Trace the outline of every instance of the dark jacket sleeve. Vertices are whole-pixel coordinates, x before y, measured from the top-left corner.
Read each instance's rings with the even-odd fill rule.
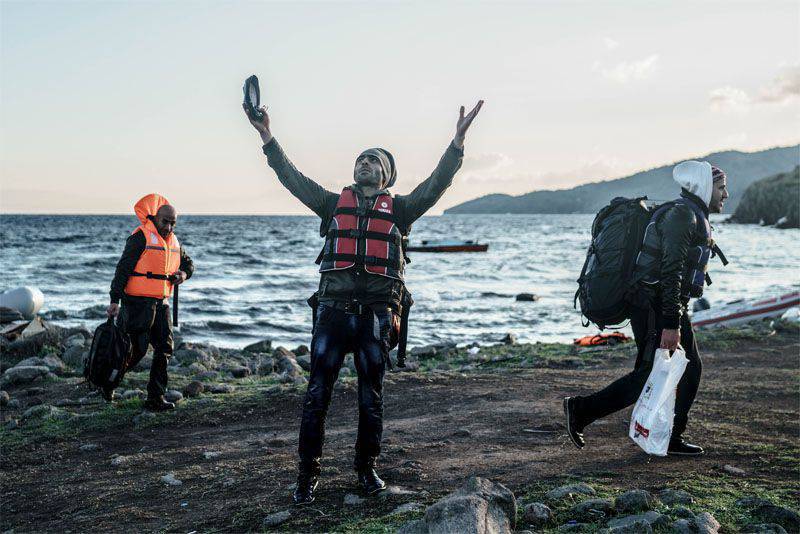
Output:
[[[451,143],[446,150],[432,174],[409,194],[401,197],[405,208],[404,218],[406,226],[410,226],[414,221],[420,217],[436,203],[451,184],[456,173],[461,167],[464,153],[462,149],[456,147]]]
[[[324,220],[329,217],[329,209],[331,202],[335,203],[339,195],[329,191],[301,173],[292,163],[285,154],[274,136],[271,141],[262,147],[263,152],[267,157],[268,164],[275,172],[280,182],[293,195],[305,205]]]
[[[688,252],[694,230],[696,226],[696,218],[693,212],[687,206],[677,205],[666,212],[660,224],[662,235],[661,279],[662,312],[664,328],[678,329],[683,311],[683,303],[681,297],[681,291]]]
[[[146,246],[146,239],[141,231],[137,231],[127,238],[124,250],[120,259],[117,264],[114,277],[111,284],[110,299],[112,303],[118,303],[123,295],[125,286],[138,261]]]
[[[186,278],[187,280],[192,277],[194,270],[193,262],[186,252],[183,246],[181,246],[180,251],[180,265],[179,269],[187,274]]]

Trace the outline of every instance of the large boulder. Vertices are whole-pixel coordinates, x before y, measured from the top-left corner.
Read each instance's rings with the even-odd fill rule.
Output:
[[[270,352],[272,348],[272,344],[271,340],[265,339],[249,345],[243,348],[243,352],[254,353],[261,353]]]
[[[800,515],[796,512],[790,509],[770,504],[763,504],[755,508],[751,513],[752,516],[766,523],[774,523],[780,525],[789,532],[800,532]]]
[[[42,378],[47,377],[50,372],[49,367],[43,366],[19,366],[8,369],[2,376],[2,382],[5,384],[21,385],[30,383]]]
[[[26,357],[37,354],[46,346],[56,347],[60,346],[63,339],[68,331],[62,328],[43,321],[42,325],[44,330],[30,336],[18,339],[12,342],[5,348],[4,352],[11,358]]]
[[[173,357],[182,365],[188,367],[200,367],[206,370],[211,370],[216,369],[218,364],[212,352],[205,349],[205,346],[201,347],[200,344],[193,344],[183,343],[180,348],[173,353]]]
[[[291,378],[303,376],[303,369],[297,362],[292,352],[283,347],[277,347],[273,352],[273,358],[277,372],[282,373]]]
[[[457,532],[461,534],[482,534],[509,533],[516,527],[516,501],[512,492],[505,486],[480,477],[471,477],[463,486],[427,509],[423,520],[409,523],[401,530],[405,532],[425,532],[431,534],[441,534]]]
[[[656,499],[652,494],[645,490],[638,489],[634,489],[624,492],[615,499],[615,507],[618,513],[623,514],[651,510],[656,505]]]

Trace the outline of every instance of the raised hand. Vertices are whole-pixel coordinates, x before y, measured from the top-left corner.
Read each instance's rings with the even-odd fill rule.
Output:
[[[259,108],[263,115],[263,118],[260,122],[251,118],[247,111],[247,107],[243,104],[242,106],[245,114],[249,121],[258,132],[262,139],[264,145],[271,141],[272,137],[270,130],[270,120],[268,115],[266,105]]]
[[[466,133],[472,122],[480,110],[484,102],[483,100],[479,100],[475,107],[467,114],[465,116],[465,110],[464,106],[460,106],[460,115],[457,124],[456,133],[453,142],[456,147],[463,148]]]

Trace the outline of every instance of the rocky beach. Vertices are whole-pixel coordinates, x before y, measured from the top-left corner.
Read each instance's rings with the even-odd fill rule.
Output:
[[[797,400],[799,331],[796,323],[765,321],[735,328],[699,332],[705,377],[687,431],[709,451],[698,459],[649,458],[627,438],[627,410],[587,428],[587,449],[575,450],[564,433],[561,397],[594,389],[632,366],[633,343],[580,349],[567,343],[517,343],[514,334],[495,346],[443,343],[412,348],[407,368],[387,373],[384,441],[380,469],[390,489],[369,499],[358,492],[350,465],[355,432],[356,382],[351,356],[347,358],[334,392],[319,498],[311,507],[292,508],[289,497],[294,480],[297,430],[309,363],[308,347],[288,349],[264,340],[236,350],[177,340],[170,366],[169,398],[178,403],[175,412],[155,415],[142,409],[149,357],[126,375],[114,404],[106,404],[81,376],[81,366],[93,333],[85,327],[62,328],[46,321],[41,332],[14,341],[2,338],[2,355],[2,532],[171,531],[405,532],[800,532],[798,481],[800,414]]]

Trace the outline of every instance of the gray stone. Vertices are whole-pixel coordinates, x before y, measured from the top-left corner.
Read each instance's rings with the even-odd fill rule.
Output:
[[[612,527],[610,527],[602,532],[609,534],[653,534],[653,528],[648,522],[641,520],[629,523]]]
[[[144,411],[133,417],[132,421],[136,427],[156,418],[156,414],[152,412],[148,411]]]
[[[800,515],[796,512],[790,509],[774,505],[760,505],[751,512],[752,516],[766,523],[775,523],[780,525],[789,532],[800,532]]]
[[[749,496],[738,499],[735,503],[738,506],[749,510],[754,509],[760,506],[765,505],[772,505],[773,503],[765,499],[753,496]]]
[[[44,359],[40,357],[28,357],[16,363],[13,367],[41,366],[44,366]]]
[[[175,477],[175,473],[168,473],[160,478],[161,481],[171,486],[179,486],[183,484],[183,482]]]
[[[697,526],[700,534],[717,534],[721,525],[709,512],[701,512],[695,516],[694,522]]]
[[[244,347],[243,352],[254,353],[258,353],[271,352],[272,344],[271,340],[261,340],[261,341],[254,343]]]
[[[5,391],[0,391],[0,407],[6,407],[9,403],[10,399],[10,395]]]
[[[678,519],[671,524],[671,529],[674,534],[697,534],[698,531],[694,519]]]
[[[421,519],[422,520],[413,520],[403,525],[398,529],[397,534],[428,534],[429,532],[425,521]]]
[[[85,452],[91,452],[96,451],[101,449],[101,445],[94,443],[86,443],[88,444],[81,445],[79,448],[80,451]]]
[[[209,392],[213,394],[220,394],[231,393],[235,390],[232,385],[221,383],[217,383],[219,384],[214,384],[209,387]]]
[[[596,521],[610,516],[613,511],[613,504],[611,500],[607,499],[587,499],[571,507],[570,512],[572,516],[579,520],[583,520]]]
[[[70,347],[77,346],[83,347],[85,342],[84,336],[80,334],[75,334],[70,336],[65,340],[64,345],[65,349]]]
[[[635,489],[624,492],[615,499],[615,508],[618,513],[622,514],[626,514],[639,512],[653,509],[656,504],[656,499],[650,492],[639,489]]]
[[[723,470],[730,474],[732,474],[738,476],[742,476],[746,475],[746,473],[743,469],[730,465],[725,464],[727,465],[724,465]]]
[[[262,524],[265,528],[269,528],[277,526],[283,523],[288,520],[291,516],[291,512],[287,510],[282,511],[274,513],[269,515],[263,520]]]
[[[579,495],[586,495],[591,496],[596,494],[595,490],[590,486],[584,483],[576,483],[561,486],[550,491],[545,495],[545,499],[549,502],[556,502],[565,499],[573,499]]]
[[[182,365],[191,367],[195,364],[205,370],[215,369],[217,366],[217,361],[211,354],[198,348],[182,348],[173,352],[173,357]]]
[[[45,366],[18,366],[6,370],[2,377],[2,382],[6,384],[21,385],[30,383],[48,376],[50,370]]]
[[[166,401],[176,403],[180,402],[183,398],[183,394],[176,390],[167,390],[164,396]]]
[[[153,354],[146,354],[132,369],[133,371],[138,372],[145,371],[149,370],[152,366],[153,360]]]
[[[245,378],[251,374],[250,368],[242,366],[238,366],[230,369],[230,374],[235,378]]]
[[[523,518],[525,522],[535,527],[543,527],[553,520],[553,515],[552,511],[546,504],[535,502],[527,504],[523,507]]]
[[[283,347],[277,347],[273,352],[272,356],[275,362],[275,365],[277,372],[282,373],[292,378],[303,375],[303,369],[297,362],[293,354],[287,349]]]
[[[512,333],[507,333],[502,340],[503,343],[507,345],[516,345],[518,341],[517,338],[516,334]]]
[[[183,395],[188,398],[196,397],[202,393],[204,389],[204,385],[198,381],[192,381],[184,387],[183,391]]]
[[[275,364],[274,360],[270,355],[259,354],[255,356],[257,358],[253,363],[256,373],[261,376],[265,376],[274,373],[275,369]]]
[[[394,509],[389,515],[395,515],[407,513],[420,511],[423,507],[423,505],[419,503],[415,502],[410,502],[401,505]]]
[[[628,527],[635,524],[645,523],[649,526],[654,527],[662,524],[667,520],[664,516],[658,512],[654,511],[649,511],[645,513],[616,518],[608,521],[608,528],[619,527]]]
[[[516,501],[512,492],[502,484],[494,483],[489,480],[473,476],[459,489],[432,505],[426,510],[424,521],[429,533],[446,533],[457,532],[463,534],[509,533],[516,525]]]
[[[42,322],[45,330],[27,337],[15,340],[8,345],[5,350],[6,354],[11,357],[22,357],[34,354],[38,354],[45,346],[56,347],[60,346],[66,332],[63,328],[54,325],[50,323]]]
[[[694,512],[687,508],[679,505],[669,510],[669,513],[679,518],[692,519],[696,518]]]
[[[568,522],[570,523],[563,524],[558,527],[557,531],[562,532],[591,532],[595,529],[595,525],[589,523],[573,522]]]
[[[681,490],[669,489],[670,488],[661,491],[658,496],[662,503],[668,506],[671,506],[676,504],[689,505],[694,503],[694,499],[692,495],[685,491]]]
[[[55,414],[60,410],[50,405],[44,404],[40,404],[31,407],[26,410],[22,415],[22,420],[33,419],[39,419],[53,416]]]
[[[47,367],[50,371],[58,375],[63,373],[65,370],[65,366],[64,362],[60,359],[52,355],[48,355],[42,359],[43,361],[43,365]]]
[[[760,524],[750,524],[743,527],[741,531],[744,534],[787,534],[787,532],[781,525],[774,523],[762,523]]]
[[[196,350],[201,351],[215,358],[219,358],[221,356],[221,352],[219,348],[213,345],[205,343],[185,342],[181,342],[177,347],[178,350]]]
[[[311,371],[311,359],[310,354],[300,355],[296,356],[296,360],[298,364],[303,370],[307,371]]]
[[[126,400],[135,399],[143,399],[146,397],[146,393],[142,390],[137,388],[138,389],[131,389],[124,391],[121,395],[122,398]]]
[[[85,359],[89,352],[81,345],[73,345],[68,347],[61,356],[62,361],[67,365],[75,369],[83,369]]]
[[[351,506],[358,505],[362,504],[366,499],[353,494],[349,493],[344,496],[343,501],[345,505]]]

